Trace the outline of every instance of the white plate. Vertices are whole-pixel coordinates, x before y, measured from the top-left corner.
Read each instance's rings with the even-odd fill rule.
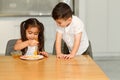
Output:
[[[37,55],[33,56],[27,55],[23,55],[25,56],[21,56],[20,58],[26,60],[38,60],[43,58],[43,55]]]

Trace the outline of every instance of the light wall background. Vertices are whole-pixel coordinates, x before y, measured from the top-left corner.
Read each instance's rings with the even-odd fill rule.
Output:
[[[88,35],[89,38],[92,43],[93,53],[94,56],[120,56],[120,36],[119,38],[120,30],[119,32],[120,28],[120,8],[119,10],[120,4],[119,6],[120,1],[118,0],[80,0],[79,5],[80,3],[79,8],[79,15],[83,20],[85,23]]]
[[[93,54],[93,56],[120,56],[120,36],[119,38],[120,30],[120,11],[119,6],[120,8],[119,2],[120,4],[120,0],[75,0],[75,4],[76,8],[75,9],[76,15],[80,17],[83,21],[85,25],[87,33],[88,33],[88,37],[90,40],[92,44]],[[6,45],[8,40],[14,38],[19,38],[20,36],[19,30],[19,26],[22,21],[27,19],[31,17],[0,17],[0,54],[4,54],[5,52]],[[47,52],[52,53],[54,41],[55,39],[55,30],[56,28],[55,23],[51,17],[36,17],[39,21],[43,22],[43,23],[45,26],[45,48]]]

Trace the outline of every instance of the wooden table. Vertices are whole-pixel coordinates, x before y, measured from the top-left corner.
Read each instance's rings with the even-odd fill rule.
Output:
[[[40,60],[32,61],[22,60],[18,58],[14,58],[11,56],[0,56],[0,80],[109,80],[107,76],[105,74],[95,62],[87,55],[76,56],[75,58],[69,60],[57,59],[56,56],[50,55],[49,58],[45,58]]]

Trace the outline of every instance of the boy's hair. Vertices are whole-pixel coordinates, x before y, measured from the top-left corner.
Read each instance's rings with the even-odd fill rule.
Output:
[[[61,19],[65,19],[65,20],[71,17],[72,17],[73,12],[72,11],[69,5],[63,2],[58,3],[55,7],[54,7],[52,12],[52,16],[54,20]]]
[[[26,30],[30,27],[34,27],[38,28],[39,32],[38,37],[39,44],[38,47],[39,51],[45,50],[44,49],[44,25],[35,18],[30,18],[26,20],[21,23],[20,28],[21,36],[21,40],[24,41],[28,40],[26,36]],[[26,47],[25,49],[21,50],[23,53],[24,55],[27,49]]]

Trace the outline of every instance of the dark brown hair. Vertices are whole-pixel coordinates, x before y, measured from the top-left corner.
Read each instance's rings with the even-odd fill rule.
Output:
[[[24,41],[28,40],[26,36],[26,30],[30,27],[37,27],[39,31],[38,38],[39,43],[38,48],[39,51],[43,51],[44,49],[44,25],[35,18],[30,18],[26,20],[21,23],[20,28],[21,36],[21,40]],[[28,48],[25,48],[21,50],[23,54],[25,54],[27,49]]]
[[[61,19],[65,19],[65,20],[71,17],[72,17],[73,12],[72,11],[69,5],[63,2],[58,3],[55,7],[54,7],[52,12],[52,16],[54,20]]]

